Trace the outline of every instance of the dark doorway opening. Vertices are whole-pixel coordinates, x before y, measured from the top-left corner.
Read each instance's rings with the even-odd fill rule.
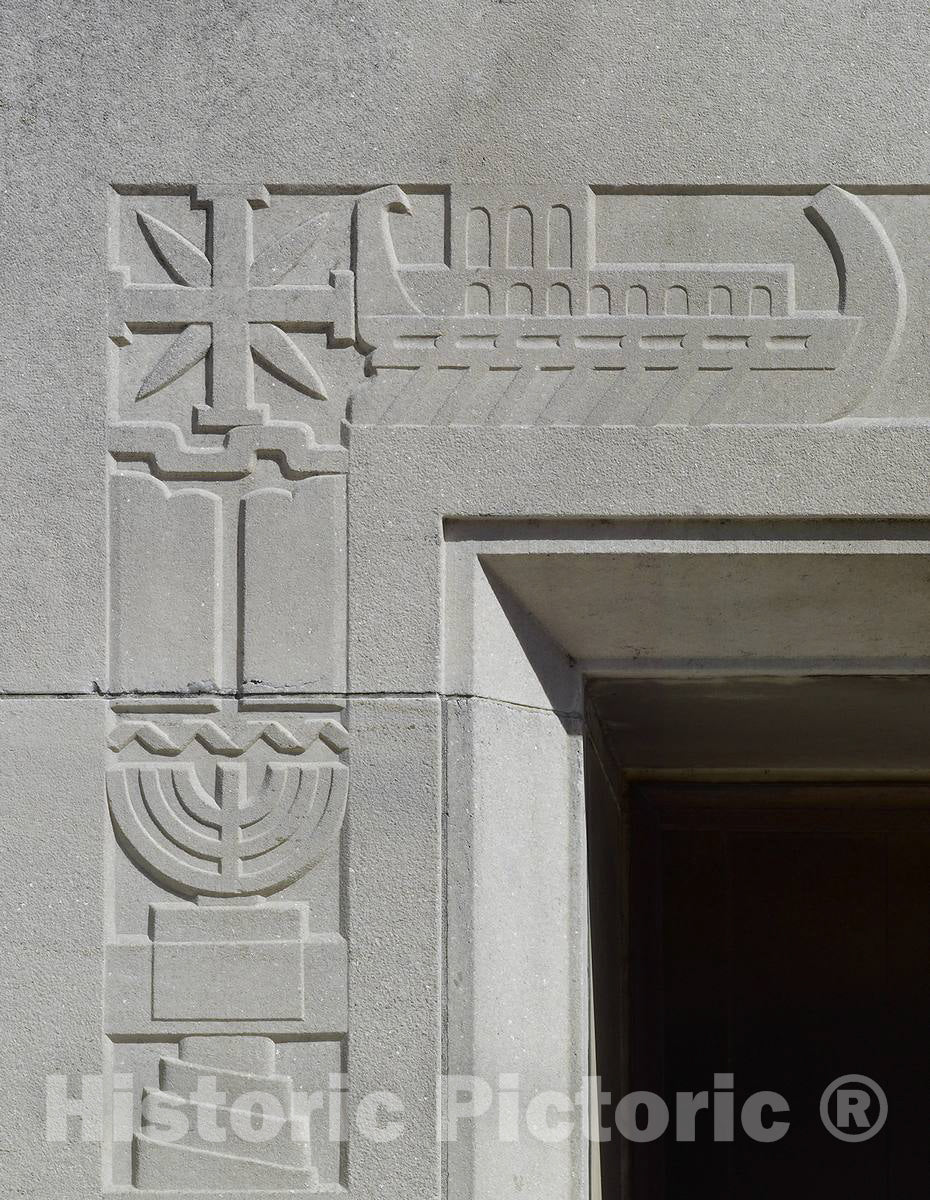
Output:
[[[928,1195],[930,1168],[930,784],[906,781],[744,778],[661,778],[661,770],[622,772],[594,729],[587,758],[595,1066],[612,1103],[600,1115],[606,1127],[620,1097],[641,1089],[661,1097],[669,1111],[670,1127],[657,1139],[637,1143],[614,1134],[598,1154],[600,1195],[625,1200],[766,1200],[788,1196],[813,1200],[829,1195],[885,1200]],[[833,1082],[854,1074],[876,1082],[887,1096],[887,1120],[877,1135],[857,1141],[840,1140],[825,1127],[821,1113],[822,1096]],[[878,1098],[851,1082],[827,1103],[827,1113],[839,1130],[856,1134],[878,1117]],[[742,1127],[742,1108],[760,1092],[778,1093],[788,1103],[788,1113],[752,1106],[749,1129],[786,1121],[789,1127],[778,1140],[762,1141]],[[707,1106],[675,1099],[707,1092]],[[638,1125],[648,1128],[647,1111],[639,1108]],[[732,1141],[726,1115],[733,1109]]]

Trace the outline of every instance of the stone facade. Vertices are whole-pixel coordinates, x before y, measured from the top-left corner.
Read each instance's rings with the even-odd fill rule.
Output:
[[[12,1197],[307,1195],[544,1198],[587,1194],[585,1140],[502,1142],[483,1126],[444,1142],[441,1075],[518,1076],[520,1090],[577,1089],[588,1067],[587,952],[582,745],[585,683],[594,676],[723,673],[924,674],[930,396],[926,60],[930,28],[919,5],[881,20],[856,5],[791,6],[729,18],[718,6],[482,3],[443,12],[429,6],[72,5],[8,6],[4,241],[7,443],[0,715],[8,748],[4,802],[4,1169]],[[387,1091],[403,1105],[398,1137],[367,1136],[358,1116]],[[277,1124],[265,1141],[241,1134],[240,1097],[273,1096]],[[177,1138],[157,1113],[203,1114],[233,1125],[221,1147],[194,1128]],[[301,1109],[297,1096],[337,1091],[347,1114],[338,1135]],[[204,1076],[220,1081],[224,1101],[192,1099]],[[52,1080],[63,1080],[75,1112],[61,1119]]]

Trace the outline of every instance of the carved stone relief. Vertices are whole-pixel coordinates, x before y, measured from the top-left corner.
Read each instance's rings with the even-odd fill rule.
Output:
[[[290,480],[271,463],[264,463],[242,481],[204,480],[201,484],[168,482],[144,470],[114,470],[110,477],[111,539],[110,691],[290,691],[337,694],[344,691],[345,505],[344,475],[316,475]]]
[[[806,204],[788,197],[806,215],[831,256],[837,300],[825,308],[807,309],[798,302],[794,265],[783,262],[634,262],[607,258],[624,207],[608,189],[585,189],[567,199],[564,192],[496,196],[492,207],[461,191],[452,191],[450,262],[435,268],[403,269],[398,260],[389,215],[411,213],[410,199],[397,187],[379,188],[360,197],[356,207],[356,272],[359,346],[367,351],[371,381],[352,404],[353,421],[396,424],[603,425],[804,420],[825,421],[855,413],[898,346],[905,314],[905,283],[894,249],[872,211],[857,197],[833,186],[822,189]],[[815,394],[799,407],[787,385],[815,376]]]
[[[137,698],[113,704],[106,786],[113,828],[105,966],[105,1025],[113,1081],[130,1076],[137,1083],[135,1131],[130,1145],[115,1139],[106,1147],[105,1168],[113,1185],[151,1192],[240,1190],[330,1190],[341,1182],[338,1157],[295,1102],[295,1087],[308,1093],[341,1068],[347,1023],[347,947],[341,931],[337,844],[346,804],[347,768],[339,759],[349,743],[337,710],[324,711],[295,699],[282,713],[263,700],[146,701]],[[256,1095],[276,1100],[277,1123],[259,1139],[242,1138],[240,1113]],[[182,1136],[164,1122],[166,1110],[186,1119]],[[223,1129],[222,1142],[203,1130]],[[217,1096],[203,1099],[206,1080]]]
[[[907,309],[904,275],[886,230],[866,201],[832,185],[812,193],[729,196],[730,229],[702,226],[700,197],[596,188],[520,190],[391,185],[326,191],[294,186],[120,186],[111,193],[109,475],[109,730],[106,790],[112,827],[106,915],[105,1046],[111,1081],[133,1077],[132,1139],[105,1143],[104,1178],[109,1189],[152,1194],[247,1192],[290,1194],[341,1188],[347,1163],[339,1142],[318,1136],[295,1100],[348,1070],[347,957],[340,832],[348,794],[347,735],[341,722],[346,690],[346,417],[354,424],[512,426],[823,422],[869,413],[870,398],[901,347]],[[192,1128],[171,1138],[156,1113],[202,1111],[199,1085],[209,1076],[227,1099],[206,1105],[228,1135],[219,1147]],[[237,1101],[257,1091],[277,1099],[280,1126],[258,1145],[236,1135]]]
[[[348,965],[340,843],[348,786],[344,724],[346,574],[343,415],[329,384],[356,370],[353,275],[334,261],[321,270],[311,251],[325,253],[331,215],[314,196],[270,194],[264,187],[115,190],[111,215],[111,324],[109,618],[111,720],[108,738],[107,795],[112,828],[106,922],[105,1044],[111,1084],[132,1080],[132,1137],[119,1138],[113,1121],[103,1157],[106,1187],[155,1195],[197,1192],[284,1194],[340,1190],[346,1168],[339,1142],[314,1125],[302,1097],[327,1091],[346,1068]],[[261,1121],[261,1137],[245,1136],[256,1096],[275,1110]]]
[[[246,475],[254,456],[278,458],[298,473],[339,469],[343,458],[337,451],[313,451],[318,443],[338,444],[338,420],[327,419],[327,388],[314,363],[314,342],[336,348],[354,342],[354,291],[351,272],[337,268],[325,271],[325,282],[298,270],[319,239],[332,215],[309,204],[293,210],[262,187],[212,188],[202,186],[182,192],[116,192],[113,199],[110,334],[117,356],[113,451],[117,459],[139,458],[138,427],[141,423],[153,446],[145,448],[155,467],[173,478]],[[186,435],[221,435],[189,445]],[[270,232],[256,218],[266,209]]]
[[[871,412],[868,398],[900,348],[907,310],[905,277],[889,235],[867,201],[833,185],[803,194],[715,195],[712,217],[702,210],[700,195],[647,193],[609,187],[496,189],[490,199],[474,187],[386,187],[319,193],[282,188],[123,190],[115,195],[111,334],[118,363],[112,446],[118,460],[143,456],[132,431],[140,421],[148,425],[146,454],[163,478],[246,474],[256,457],[279,459],[294,471],[339,470],[339,416],[357,423],[503,425],[633,425],[729,423],[819,423]],[[685,252],[666,262],[660,256],[672,241]],[[709,259],[709,247],[739,257]]]

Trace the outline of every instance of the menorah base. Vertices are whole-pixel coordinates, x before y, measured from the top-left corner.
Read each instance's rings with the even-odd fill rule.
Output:
[[[283,902],[247,902],[231,900],[202,905],[161,903],[151,905],[153,932],[152,1007],[155,1020],[302,1020],[304,1012],[303,948],[307,935],[307,913],[303,904]]]

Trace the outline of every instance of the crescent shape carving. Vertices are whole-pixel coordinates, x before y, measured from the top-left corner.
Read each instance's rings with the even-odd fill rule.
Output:
[[[843,415],[875,416],[864,409],[868,399],[899,347],[906,317],[907,299],[905,279],[894,247],[877,217],[861,199],[835,185],[829,185],[817,193],[805,210],[805,214],[824,239],[833,257],[839,283],[839,311],[845,315],[859,317],[861,324],[844,373],[849,389],[849,397]]]

